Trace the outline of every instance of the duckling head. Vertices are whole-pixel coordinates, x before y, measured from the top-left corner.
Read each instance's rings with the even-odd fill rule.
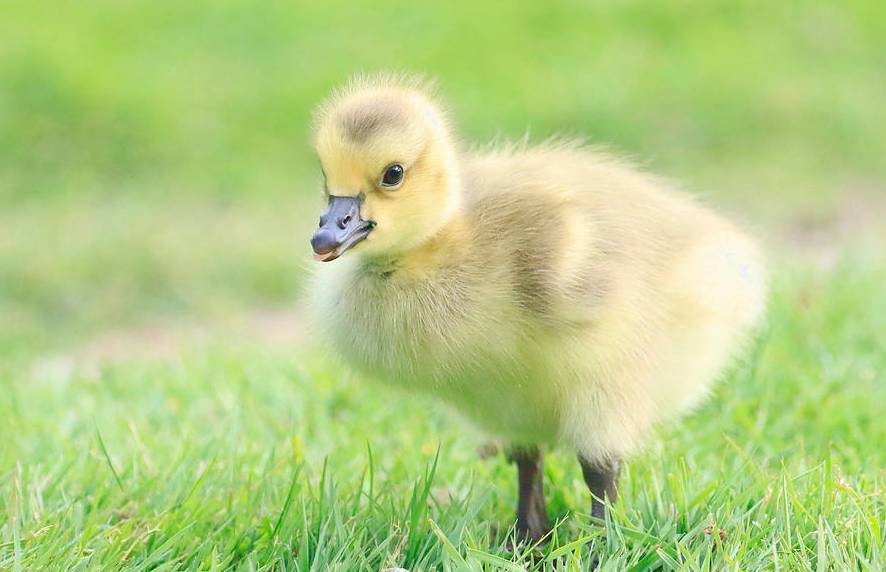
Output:
[[[317,111],[314,144],[325,178],[324,191],[327,207],[320,217],[319,227],[311,239],[315,260],[332,261],[350,249],[364,256],[395,256],[415,248],[435,235],[452,217],[459,205],[460,190],[455,151],[445,116],[422,87],[391,80],[357,82],[343,92],[334,95]]]

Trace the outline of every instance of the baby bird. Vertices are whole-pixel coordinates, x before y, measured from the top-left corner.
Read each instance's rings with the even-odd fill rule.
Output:
[[[510,444],[509,455],[518,467],[519,493],[516,528],[520,540],[536,542],[550,532],[542,484],[542,448],[560,445],[574,450],[593,498],[592,517],[603,519],[606,499],[615,502],[620,464],[657,422],[674,417],[696,405],[762,314],[766,285],[757,248],[735,226],[662,181],[602,152],[571,141],[551,141],[537,146],[515,145],[470,152],[456,138],[448,116],[421,81],[384,77],[358,80],[332,95],[316,112],[314,144],[323,169],[326,208],[311,242],[316,260],[331,263],[320,268],[314,290],[319,325],[338,354],[365,376],[431,395],[453,406],[477,425]]]

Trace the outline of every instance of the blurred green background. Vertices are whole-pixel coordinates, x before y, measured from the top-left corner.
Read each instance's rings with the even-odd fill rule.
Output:
[[[286,306],[296,299],[309,255],[307,241],[317,210],[318,168],[308,145],[310,110],[330,89],[360,70],[412,70],[435,76],[466,140],[484,142],[496,136],[542,138],[557,132],[583,134],[647,163],[760,229],[774,251],[782,237],[832,241],[817,230],[847,226],[840,213],[880,222],[886,179],[886,10],[883,3],[862,1],[708,2],[666,1],[514,3],[314,2],[119,2],[93,0],[81,2],[5,3],[0,27],[0,350],[14,353],[61,347],[106,329],[190,319],[213,323],[252,309]]]

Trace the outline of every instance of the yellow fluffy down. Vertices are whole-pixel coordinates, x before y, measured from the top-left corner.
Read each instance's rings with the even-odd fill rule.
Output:
[[[327,335],[329,346],[363,375],[434,396],[450,404],[483,429],[514,444],[566,445],[589,459],[620,457],[632,451],[657,421],[677,416],[699,402],[762,316],[766,279],[757,247],[737,227],[671,186],[604,152],[569,141],[552,141],[536,146],[518,145],[469,151],[456,141],[446,115],[420,82],[383,78],[357,81],[321,106],[316,117],[315,145],[326,177],[325,195],[361,197],[361,218],[378,223],[367,239],[318,270],[312,298],[317,333]],[[406,173],[402,185],[393,191],[378,184],[384,168],[394,163],[403,164]]]

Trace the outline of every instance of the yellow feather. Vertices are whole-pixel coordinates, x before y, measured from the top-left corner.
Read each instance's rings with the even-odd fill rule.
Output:
[[[469,150],[455,140],[449,119],[420,80],[386,77],[376,81],[364,77],[322,104],[316,115],[315,145],[332,195],[362,196],[361,218],[378,223],[367,239],[318,270],[313,301],[319,332],[328,333],[331,346],[355,369],[384,382],[433,395],[455,407],[482,428],[513,443],[569,446],[589,459],[624,456],[637,446],[656,422],[679,415],[698,402],[761,317],[765,299],[765,274],[758,249],[737,227],[672,186],[607,153],[570,140],[552,140],[534,147],[524,143]],[[406,173],[401,187],[391,191],[378,185],[384,168],[393,163],[403,164]]]

